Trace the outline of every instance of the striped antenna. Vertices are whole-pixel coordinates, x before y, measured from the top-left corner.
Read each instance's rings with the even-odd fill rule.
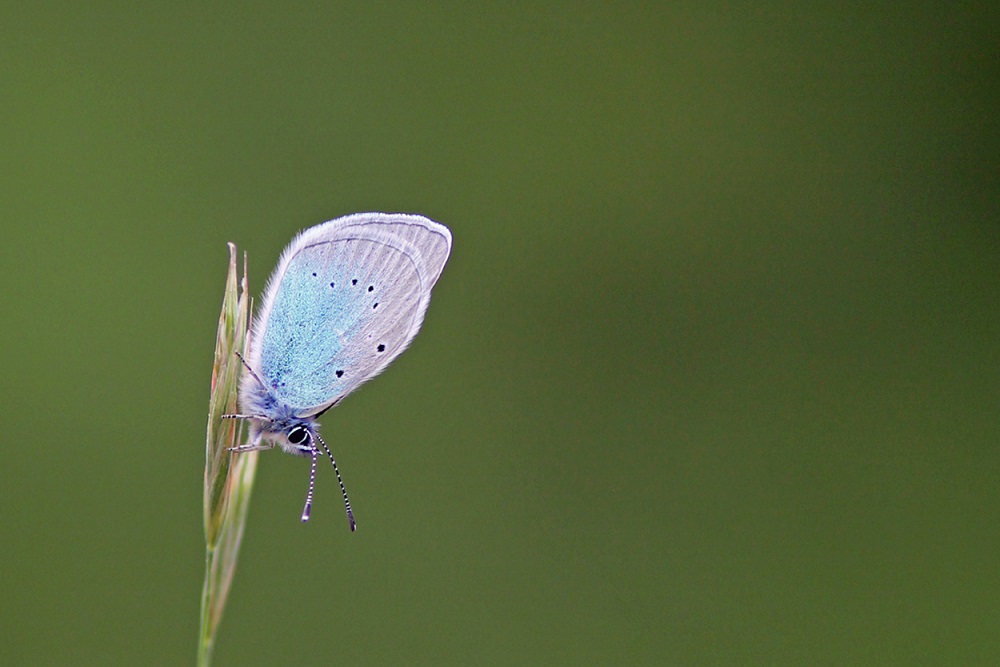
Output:
[[[313,445],[312,452],[312,458],[309,482],[305,505],[301,517],[301,522],[306,522],[309,520],[313,499],[318,456],[319,451]]]
[[[351,531],[354,532],[356,529],[356,522],[351,507],[346,489],[331,451],[318,433],[315,433],[316,438],[320,443],[332,464],[334,469],[343,495],[345,508]]]

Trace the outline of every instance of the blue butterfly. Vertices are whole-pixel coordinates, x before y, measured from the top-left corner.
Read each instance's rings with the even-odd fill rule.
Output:
[[[254,318],[249,349],[239,395],[241,414],[225,416],[249,420],[249,440],[235,451],[271,449],[276,444],[289,453],[313,458],[302,522],[310,518],[319,446],[332,462],[340,485],[351,530],[357,529],[346,490],[331,451],[319,434],[317,418],[378,373],[406,349],[419,330],[434,287],[449,257],[453,237],[447,227],[416,214],[359,213],[338,218],[301,232],[284,251],[264,293],[261,306]]]

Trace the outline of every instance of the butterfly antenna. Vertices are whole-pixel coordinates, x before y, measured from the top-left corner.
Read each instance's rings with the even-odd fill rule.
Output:
[[[351,507],[346,489],[338,469],[334,458],[330,450],[323,439],[316,432],[316,437],[322,446],[333,466],[343,495],[345,508],[350,527],[352,532],[356,530],[356,522]]]
[[[310,517],[311,509],[313,500],[315,480],[319,450],[313,447],[312,454],[312,459],[309,482],[305,505],[301,517],[301,522],[307,522]]]
[[[233,351],[239,359],[247,370],[257,381],[266,391],[267,387],[263,381],[251,367],[239,351]]]

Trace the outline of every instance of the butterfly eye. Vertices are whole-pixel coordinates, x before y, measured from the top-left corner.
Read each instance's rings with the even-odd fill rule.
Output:
[[[302,426],[296,426],[289,430],[286,437],[291,445],[299,445],[308,440],[309,436],[308,430]]]

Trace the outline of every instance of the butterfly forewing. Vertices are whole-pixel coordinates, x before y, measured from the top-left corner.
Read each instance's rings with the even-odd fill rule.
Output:
[[[276,397],[304,416],[318,413],[382,370],[396,356],[402,352],[419,329],[432,289],[450,252],[450,235],[445,228],[418,216],[364,214],[344,218],[310,229],[290,244],[271,281],[262,311],[263,319],[255,329],[262,352],[259,358],[262,377]]]

